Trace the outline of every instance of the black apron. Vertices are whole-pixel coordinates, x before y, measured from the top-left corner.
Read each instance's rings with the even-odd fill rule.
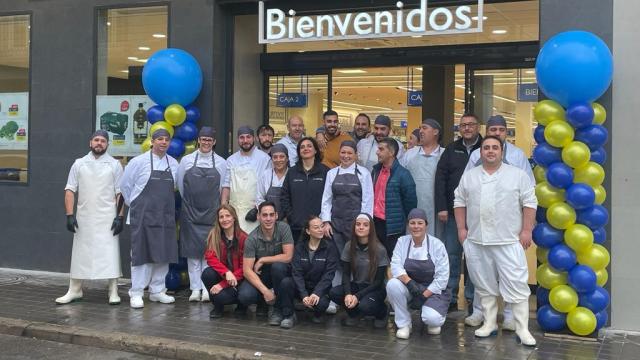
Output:
[[[409,242],[407,256],[404,263],[404,268],[410,278],[424,286],[428,286],[433,282],[435,271],[435,265],[431,258],[429,251],[430,238],[427,233],[426,240],[427,251],[428,253],[427,260],[420,260],[410,259],[409,256],[411,249],[412,243],[411,239]],[[451,297],[450,291],[448,288],[440,294],[432,294],[426,301],[424,305],[432,308],[442,315],[446,317]]]
[[[131,257],[132,267],[151,263],[178,263],[178,249],[176,237],[174,182],[167,156],[167,170],[154,170],[152,152],[150,152],[150,159],[151,173],[146,185],[140,195],[131,203],[130,210],[131,236]]]
[[[205,168],[197,167],[199,152],[196,153],[193,166],[185,172],[183,183],[182,206],[180,220],[180,255],[183,257],[199,259],[203,257],[205,249],[207,236],[213,225],[217,211],[220,205],[220,192],[219,192],[221,176],[215,166],[215,160],[213,150],[212,152],[212,168]]]
[[[283,194],[283,187],[277,187],[273,186],[274,170],[272,170],[271,175],[270,186],[265,196],[265,200],[273,202],[275,204],[278,215],[279,220],[283,220],[284,215],[281,211],[281,198]],[[286,171],[285,174],[286,177]]]
[[[331,220],[334,242],[340,254],[341,254],[347,241],[351,236],[353,223],[356,217],[361,213],[362,193],[362,189],[360,181],[357,175],[359,172],[356,164],[355,174],[340,174],[340,168],[338,168],[337,174],[332,184],[332,205]]]

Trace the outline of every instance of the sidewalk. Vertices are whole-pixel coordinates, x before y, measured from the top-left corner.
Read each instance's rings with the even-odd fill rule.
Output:
[[[9,331],[1,324],[13,321],[17,324],[13,334],[33,337],[48,336],[57,331],[59,335],[58,341],[80,343],[93,339],[91,345],[103,342],[107,348],[116,349],[119,344],[126,350],[172,358],[271,358],[406,359],[426,358],[445,359],[640,359],[640,337],[610,335],[598,342],[568,341],[544,337],[533,318],[529,324],[538,342],[538,347],[534,349],[524,347],[516,343],[514,332],[506,332],[489,339],[475,339],[472,328],[463,326],[464,312],[450,313],[439,337],[420,333],[416,313],[414,321],[414,332],[408,341],[397,340],[394,335],[395,330],[391,322],[387,330],[374,330],[369,322],[363,321],[358,328],[344,328],[338,323],[342,313],[329,317],[325,325],[315,325],[309,322],[307,314],[298,313],[299,321],[294,329],[288,330],[267,326],[265,318],[257,318],[250,312],[246,319],[238,319],[227,311],[222,319],[210,320],[208,316],[211,308],[210,303],[187,303],[188,291],[177,293],[175,305],[163,305],[145,301],[145,308],[140,310],[131,309],[128,304],[128,285],[124,279],[120,283],[121,306],[107,305],[106,283],[92,282],[85,286],[83,301],[66,305],[56,305],[53,300],[67,291],[67,275],[0,269],[0,331]]]

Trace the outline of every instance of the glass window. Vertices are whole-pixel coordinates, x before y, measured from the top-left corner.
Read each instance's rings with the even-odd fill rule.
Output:
[[[14,15],[10,16],[0,16],[0,182],[26,183],[28,179],[28,150],[29,118],[29,90],[30,86],[29,77],[30,43],[30,15]]]
[[[111,137],[109,152],[113,156],[122,157],[126,160],[141,153],[141,145],[147,136],[149,126],[146,117],[146,110],[155,104],[145,94],[142,84],[142,69],[148,58],[155,52],[167,47],[168,25],[168,6],[145,7],[108,9],[100,10],[98,14],[97,65],[96,129],[101,128],[108,131]]]

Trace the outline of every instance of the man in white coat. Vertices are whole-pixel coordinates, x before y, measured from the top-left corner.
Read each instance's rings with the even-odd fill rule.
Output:
[[[392,125],[391,119],[385,115],[378,115],[374,121],[374,132],[365,138],[357,142],[358,164],[367,168],[368,172],[372,172],[373,166],[378,164],[377,152],[379,143],[381,140],[390,136]],[[400,160],[403,156],[405,151],[402,143],[397,140],[399,152],[396,154],[396,158]]]
[[[488,337],[497,333],[497,297],[501,295],[505,302],[511,304],[514,316],[516,335],[524,345],[535,346],[536,340],[528,330],[530,290],[528,284],[528,269],[525,251],[531,244],[537,204],[534,187],[525,172],[516,167],[503,162],[503,145],[499,137],[489,135],[483,139],[480,147],[481,153],[482,165],[465,172],[455,192],[454,210],[458,231],[458,237],[463,246],[470,277],[480,298],[484,320],[484,325],[474,332],[477,337]]]
[[[117,201],[120,197],[119,182],[123,172],[121,164],[107,153],[109,141],[108,132],[98,129],[92,136],[89,144],[91,151],[83,157],[76,160],[71,168],[65,190],[65,208],[67,216],[67,229],[74,234],[70,273],[70,284],[68,292],[55,300],[57,304],[66,304],[82,298],[82,280],[108,279],[108,290],[109,304],[120,304],[116,280],[122,275],[121,270],[118,234],[123,230],[122,206],[117,210]],[[77,213],[73,213],[77,197]]]

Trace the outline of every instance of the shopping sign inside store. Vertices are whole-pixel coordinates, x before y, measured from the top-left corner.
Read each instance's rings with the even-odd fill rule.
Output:
[[[421,0],[419,8],[406,8],[402,2],[398,1],[394,9],[378,11],[319,15],[299,16],[294,9],[284,10],[276,8],[266,9],[263,1],[259,1],[259,44],[269,43],[312,41],[354,39],[365,39],[430,35],[458,34],[482,32],[483,16],[483,0],[477,0],[477,4],[471,5],[444,7],[434,7],[428,8],[428,0]]]

